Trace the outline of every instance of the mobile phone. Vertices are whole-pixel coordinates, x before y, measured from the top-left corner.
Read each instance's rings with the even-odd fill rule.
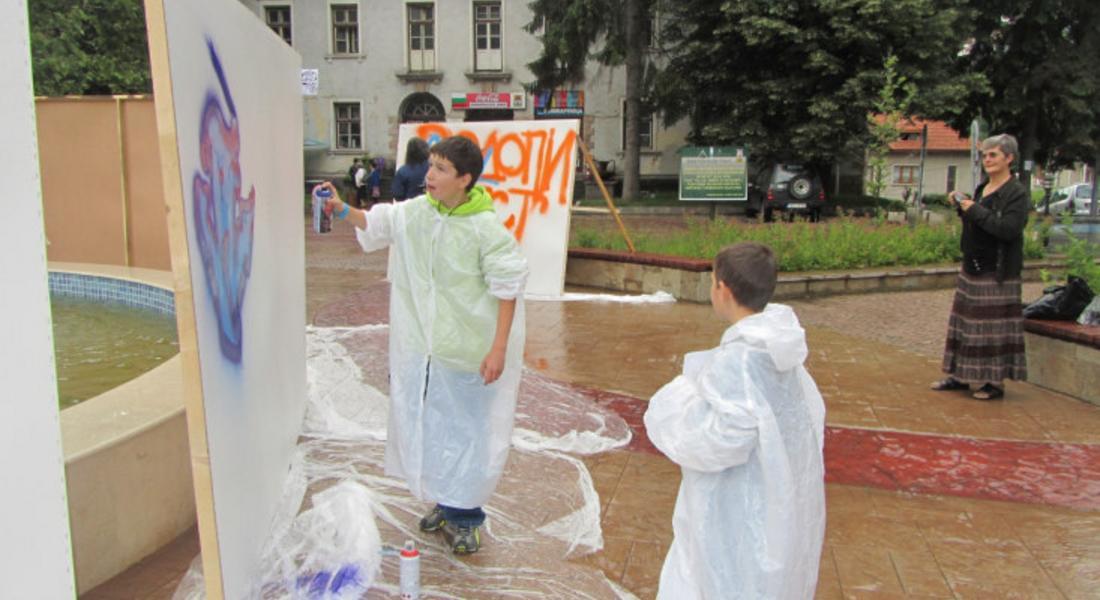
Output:
[[[951,193],[951,197],[954,203],[957,204],[961,203],[961,201],[965,199],[970,199],[967,195],[961,192],[956,191]]]

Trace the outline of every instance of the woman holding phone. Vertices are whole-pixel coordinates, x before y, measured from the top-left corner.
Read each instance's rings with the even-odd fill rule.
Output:
[[[962,263],[949,322],[942,367],[947,377],[931,385],[934,390],[969,390],[975,386],[972,397],[982,400],[992,400],[1004,397],[1004,379],[1026,380],[1026,371],[1020,277],[1023,263],[1023,235],[1030,205],[1026,188],[1012,175],[1011,166],[1018,155],[1018,144],[1013,136],[1002,134],[985,139],[981,145],[982,163],[987,179],[977,187],[974,199],[956,190],[949,194],[964,226],[961,238]]]

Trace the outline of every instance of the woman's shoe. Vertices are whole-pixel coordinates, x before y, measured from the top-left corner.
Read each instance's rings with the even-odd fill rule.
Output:
[[[1001,398],[1004,396],[1004,390],[1001,388],[987,382],[971,395],[973,398],[981,400],[993,400]]]
[[[936,382],[931,385],[931,389],[935,391],[969,390],[970,388],[969,384],[960,381],[950,376],[937,382]]]

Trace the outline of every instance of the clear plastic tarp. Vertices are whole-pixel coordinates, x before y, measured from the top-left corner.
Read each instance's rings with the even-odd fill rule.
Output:
[[[525,369],[520,388],[511,456],[496,492],[485,508],[489,518],[482,532],[482,550],[462,559],[452,556],[441,535],[420,533],[416,523],[432,506],[410,496],[403,481],[385,476],[382,469],[387,417],[387,325],[369,325],[350,328],[309,328],[307,335],[309,402],[296,457],[285,489],[280,516],[274,524],[254,598],[388,598],[398,594],[398,559],[382,556],[384,547],[415,540],[421,551],[421,596],[425,598],[633,598],[606,578],[599,569],[575,559],[603,548],[598,498],[585,464],[576,456],[601,452],[627,445],[631,430],[618,415],[593,403],[577,390]],[[201,568],[197,560],[176,591],[176,600],[203,598]]]

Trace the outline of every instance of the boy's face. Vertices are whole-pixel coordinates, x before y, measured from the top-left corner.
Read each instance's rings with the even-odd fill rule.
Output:
[[[434,199],[448,206],[454,206],[466,199],[466,186],[471,183],[471,174],[458,175],[456,168],[448,159],[432,154],[429,158],[429,167],[425,180],[425,187]]]

